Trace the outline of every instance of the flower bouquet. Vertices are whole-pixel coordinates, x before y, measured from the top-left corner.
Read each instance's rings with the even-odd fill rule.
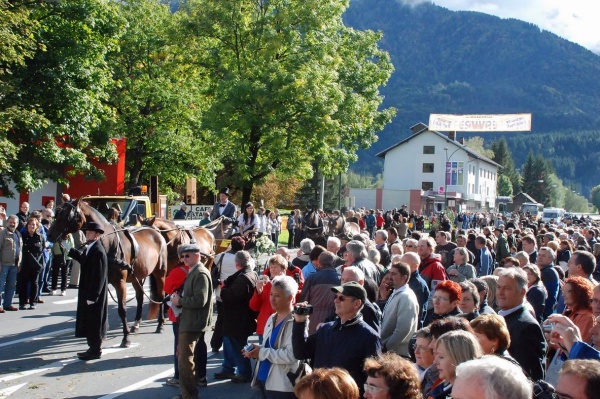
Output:
[[[263,235],[257,239],[255,249],[257,257],[261,254],[266,254],[270,255],[275,253],[276,247],[275,245],[270,239],[267,235]]]

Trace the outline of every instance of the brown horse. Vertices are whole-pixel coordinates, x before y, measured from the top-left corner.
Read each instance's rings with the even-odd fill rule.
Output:
[[[201,228],[208,230],[214,236],[215,240],[215,253],[220,253],[226,251],[227,245],[223,246],[223,240],[228,240],[231,236],[233,232],[233,224],[227,222],[225,218],[222,216],[205,225]]]
[[[164,297],[164,281],[167,269],[167,245],[161,234],[154,229],[145,227],[125,230],[116,225],[109,223],[103,215],[95,209],[85,203],[85,196],[72,202],[67,202],[57,211],[55,220],[50,227],[48,237],[51,242],[58,242],[62,236],[79,231],[87,221],[94,221],[103,226],[104,233],[100,239],[106,250],[109,261],[108,270],[108,282],[115,287],[118,300],[118,312],[122,322],[124,336],[120,347],[126,347],[130,345],[129,336],[130,332],[135,332],[139,327],[141,320],[144,293],[143,288],[143,280],[150,275],[151,295],[148,314],[151,319],[158,315],[158,325],[156,332],[162,332],[164,321],[163,313],[161,308]],[[135,323],[130,329],[127,323],[126,304],[126,282],[132,283],[136,293],[137,305]],[[123,261],[133,267],[133,274],[119,264],[119,260]],[[133,237],[134,241],[130,240],[129,236]]]
[[[182,245],[194,242],[199,245],[203,262],[210,271],[212,264],[214,253],[215,240],[213,234],[209,231],[201,227],[188,228],[177,225],[172,221],[162,218],[155,217],[144,219],[138,216],[138,219],[142,225],[152,227],[156,229],[161,233],[167,244],[168,258],[168,273],[177,266],[179,260],[177,252],[177,248]]]

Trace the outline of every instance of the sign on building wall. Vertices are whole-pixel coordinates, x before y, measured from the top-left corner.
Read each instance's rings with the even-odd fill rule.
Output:
[[[464,182],[464,162],[446,162],[446,185],[448,186],[453,185],[457,185],[461,186]]]
[[[430,114],[429,125],[429,129],[436,131],[450,131],[473,132],[498,132],[521,131],[531,131],[531,114],[502,114],[480,115],[462,115],[440,114]]]

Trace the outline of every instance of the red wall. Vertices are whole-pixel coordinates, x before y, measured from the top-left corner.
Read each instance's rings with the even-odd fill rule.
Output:
[[[93,165],[105,172],[105,179],[102,181],[86,180],[85,176],[79,175],[73,177],[69,179],[69,187],[64,187],[63,192],[68,193],[73,198],[85,195],[125,195],[125,168],[126,138],[119,139],[111,139],[111,143],[115,144],[119,159],[117,163],[110,165],[101,163],[96,161],[92,161]]]

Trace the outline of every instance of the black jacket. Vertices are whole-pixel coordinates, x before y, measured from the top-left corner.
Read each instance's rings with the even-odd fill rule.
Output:
[[[532,380],[536,381],[544,378],[545,374],[544,361],[546,349],[546,342],[540,325],[524,306],[505,317],[511,340],[511,344],[508,350],[511,356],[517,361]]]
[[[99,239],[89,250],[86,255],[84,248],[81,252],[72,248],[69,252],[69,256],[78,261],[81,265],[77,310],[75,333],[76,337],[82,337],[100,339],[105,337],[108,327],[107,275],[108,271],[108,263],[105,249]],[[89,306],[87,300],[95,302]]]

